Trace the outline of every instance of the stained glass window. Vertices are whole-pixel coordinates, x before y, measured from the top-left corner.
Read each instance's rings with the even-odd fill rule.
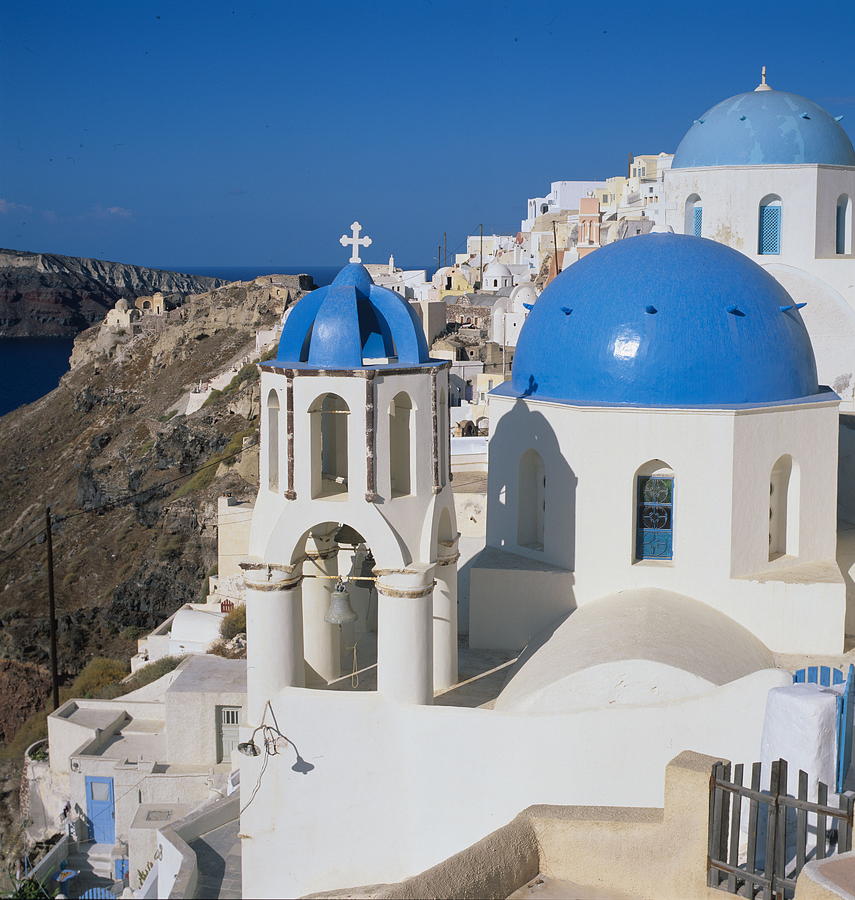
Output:
[[[638,481],[638,493],[636,555],[636,559],[673,559],[673,477],[651,476],[639,476]]]
[[[762,255],[769,254],[779,254],[781,245],[781,205],[765,205],[760,207],[759,226],[758,253]]]

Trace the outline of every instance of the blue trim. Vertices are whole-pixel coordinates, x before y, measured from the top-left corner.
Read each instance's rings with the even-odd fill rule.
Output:
[[[96,843],[115,844],[115,801],[113,777],[85,776],[85,790],[87,813],[90,825],[90,837]],[[105,801],[98,801],[94,799],[92,787],[96,784],[103,784],[108,787],[109,799]]]

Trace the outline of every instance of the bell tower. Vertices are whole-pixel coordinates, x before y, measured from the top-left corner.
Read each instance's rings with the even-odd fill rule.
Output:
[[[331,284],[302,297],[287,317],[276,358],[260,365],[262,414],[259,491],[252,519],[249,558],[242,563],[247,587],[249,725],[259,723],[266,702],[287,686],[323,686],[341,677],[342,628],[377,629],[377,691],[399,702],[431,703],[435,692],[457,681],[457,534],[449,474],[448,362],[431,360],[419,320],[410,305],[394,292],[374,284],[358,253],[369,241],[354,222],[353,236],[340,239],[352,248],[351,259]]]

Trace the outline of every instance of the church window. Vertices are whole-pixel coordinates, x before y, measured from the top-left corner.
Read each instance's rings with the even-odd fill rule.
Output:
[[[782,455],[772,467],[769,484],[769,562],[785,555],[794,556],[798,555],[799,479],[799,469],[790,455]]]
[[[673,510],[674,478],[668,469],[658,469],[651,474],[640,474],[637,478],[636,545],[636,560],[671,560],[673,556]]]
[[[844,194],[839,197],[836,205],[835,236],[835,252],[840,255],[852,253],[852,200],[848,195]]]
[[[393,398],[389,408],[389,441],[391,494],[393,498],[411,494],[412,472],[412,446],[411,425],[413,418],[413,403],[406,392],[401,392]]]
[[[315,401],[310,408],[311,428],[312,474],[312,498],[320,498],[346,494],[348,490],[348,430],[349,408],[342,398],[334,394],[324,394]]]
[[[698,237],[702,237],[703,211],[703,207],[699,195],[695,194],[691,194],[686,201],[685,212],[684,233]]]
[[[268,475],[268,486],[271,491],[279,491],[279,421],[280,407],[278,395],[275,390],[271,390],[268,395],[267,408],[268,413],[267,418]]]
[[[769,195],[760,202],[759,213],[758,255],[774,255],[781,253],[782,206],[780,196]]]
[[[496,279],[494,279],[494,283],[493,285],[494,287],[498,287],[498,280]]]
[[[518,528],[517,541],[519,546],[539,551],[544,549],[544,529],[546,498],[546,479],[543,461],[539,453],[533,449],[529,449],[521,457],[519,467],[518,490]]]
[[[448,462],[450,422],[449,415],[448,400],[445,389],[440,389],[437,416],[437,430],[439,465],[439,481],[441,486],[446,486],[448,479]]]

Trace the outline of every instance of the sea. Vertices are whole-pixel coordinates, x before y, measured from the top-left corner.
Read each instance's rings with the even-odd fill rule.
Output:
[[[0,338],[0,416],[21,406],[33,402],[54,389],[68,369],[73,340],[62,338]],[[228,281],[248,281],[265,274],[310,274],[318,287],[329,284],[342,266],[313,266],[305,267],[264,265],[260,266],[159,267],[188,274],[213,276]],[[428,267],[428,278],[434,271]],[[427,268],[421,266],[411,268]]]

